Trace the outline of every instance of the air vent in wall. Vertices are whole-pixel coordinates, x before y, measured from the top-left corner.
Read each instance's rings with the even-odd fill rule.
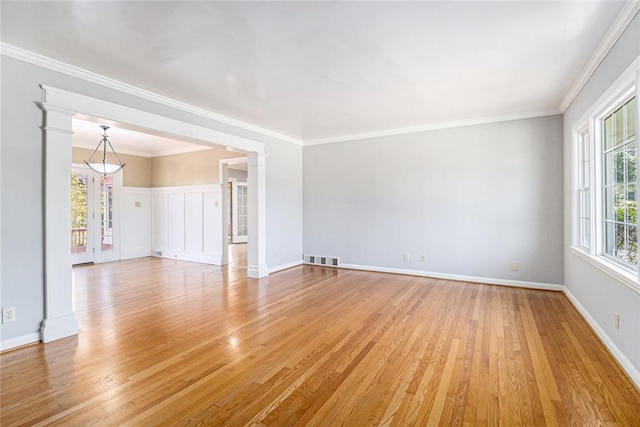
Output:
[[[335,257],[318,256],[312,255],[305,255],[304,258],[305,263],[317,265],[338,266],[339,264],[339,258]]]

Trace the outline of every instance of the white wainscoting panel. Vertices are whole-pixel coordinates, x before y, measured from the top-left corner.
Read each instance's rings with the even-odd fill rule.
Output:
[[[121,254],[120,259],[128,259],[151,256],[151,221],[152,216],[151,205],[151,188],[127,187],[122,187],[121,210]]]
[[[204,192],[203,195],[203,251],[206,253],[212,253],[217,254],[221,257],[222,233],[221,189],[217,187],[217,192]],[[220,264],[221,260],[217,263]]]
[[[154,193],[154,189],[152,189],[152,251],[159,251],[167,247],[167,232],[168,228],[167,223],[167,194],[163,193]]]
[[[221,265],[222,226],[221,220],[221,189],[219,185],[208,185],[204,186],[170,187],[152,188],[152,254],[156,256]]]
[[[185,243],[185,251],[188,253],[196,253],[203,252],[203,193],[187,193],[185,196],[185,207],[184,211],[185,215],[184,233]]]
[[[185,207],[184,203],[185,195],[184,193],[171,193],[167,195],[167,225],[168,247],[169,250],[174,252],[184,252],[185,248]]]

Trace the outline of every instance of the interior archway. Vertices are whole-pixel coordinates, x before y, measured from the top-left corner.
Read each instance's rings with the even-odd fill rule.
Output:
[[[45,252],[44,256],[45,306],[44,320],[41,329],[41,340],[47,342],[77,334],[78,324],[72,306],[71,254],[68,245],[70,233],[70,186],[72,138],[72,117],[78,113],[106,119],[156,132],[194,141],[200,144],[223,146],[235,151],[248,152],[248,178],[253,189],[248,196],[249,201],[248,214],[250,244],[247,249],[247,276],[257,278],[269,275],[266,261],[265,202],[265,159],[263,143],[125,106],[43,85],[43,101],[40,105],[45,113],[44,142],[44,206]]]

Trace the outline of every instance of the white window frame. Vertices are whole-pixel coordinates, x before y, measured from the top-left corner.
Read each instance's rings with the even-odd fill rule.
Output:
[[[577,188],[576,195],[576,214],[575,214],[577,230],[574,231],[575,240],[574,244],[589,253],[592,245],[593,237],[595,233],[592,231],[594,216],[592,212],[593,208],[592,197],[593,187],[592,178],[594,174],[592,168],[594,162],[592,157],[593,153],[592,147],[593,143],[593,138],[588,125],[584,124],[577,132],[576,138],[577,144],[577,157],[575,162],[577,171],[576,182],[575,187]],[[587,232],[587,243],[583,242],[583,234],[582,219],[589,219],[589,226]],[[585,199],[582,194],[587,192],[586,201],[586,206],[583,206]]]
[[[598,133],[596,139],[597,143],[596,152],[598,156],[598,161],[601,168],[604,163],[604,150],[603,146],[604,132],[604,124],[605,118],[609,117],[614,112],[619,109],[631,99],[636,97],[636,106],[638,102],[635,87],[633,87],[628,90],[623,92],[622,96],[613,104],[602,113],[598,115],[596,122],[596,129]],[[596,208],[600,206],[602,207],[599,221],[602,228],[601,256],[618,265],[622,268],[628,270],[638,276],[638,265],[633,265],[621,260],[610,254],[607,254],[605,249],[606,239],[606,232],[604,225],[606,221],[606,216],[605,212],[606,206],[606,200],[603,200]],[[604,198],[603,194],[605,187],[604,170],[598,174],[600,181],[597,190],[600,194],[601,198]],[[636,152],[636,158],[638,153],[638,139],[636,134],[635,144]],[[638,187],[637,170],[636,172],[636,193]],[[636,115],[636,123],[638,123],[637,113]]]
[[[638,266],[630,266],[605,253],[604,216],[604,202],[603,133],[603,119],[609,115],[632,97],[636,96],[636,155],[640,159],[640,136],[638,130],[640,122],[640,64],[639,56],[616,81],[602,95],[572,127],[573,148],[572,153],[572,252],[640,294],[640,279]],[[581,171],[580,139],[584,132],[588,132],[590,141],[590,176],[589,213],[590,219],[589,246],[581,245],[579,193],[580,187],[579,175]],[[640,173],[637,173],[636,188],[640,189]],[[636,165],[640,170],[640,162]]]

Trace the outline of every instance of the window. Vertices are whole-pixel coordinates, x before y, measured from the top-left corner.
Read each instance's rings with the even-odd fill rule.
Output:
[[[577,254],[640,292],[638,261],[638,208],[637,139],[638,115],[636,89],[629,84],[624,90],[613,93],[574,127],[574,161],[575,169],[574,193],[575,197],[573,242]]]
[[[635,97],[627,101],[613,112],[602,120],[602,145],[604,172],[603,180],[604,218],[604,253],[627,266],[637,266],[638,219],[637,214],[637,196],[636,192],[637,180],[636,155],[636,107]]]
[[[585,248],[590,248],[590,205],[590,175],[591,171],[590,164],[590,151],[589,130],[584,130],[579,133],[578,162],[578,210],[579,244]]]

